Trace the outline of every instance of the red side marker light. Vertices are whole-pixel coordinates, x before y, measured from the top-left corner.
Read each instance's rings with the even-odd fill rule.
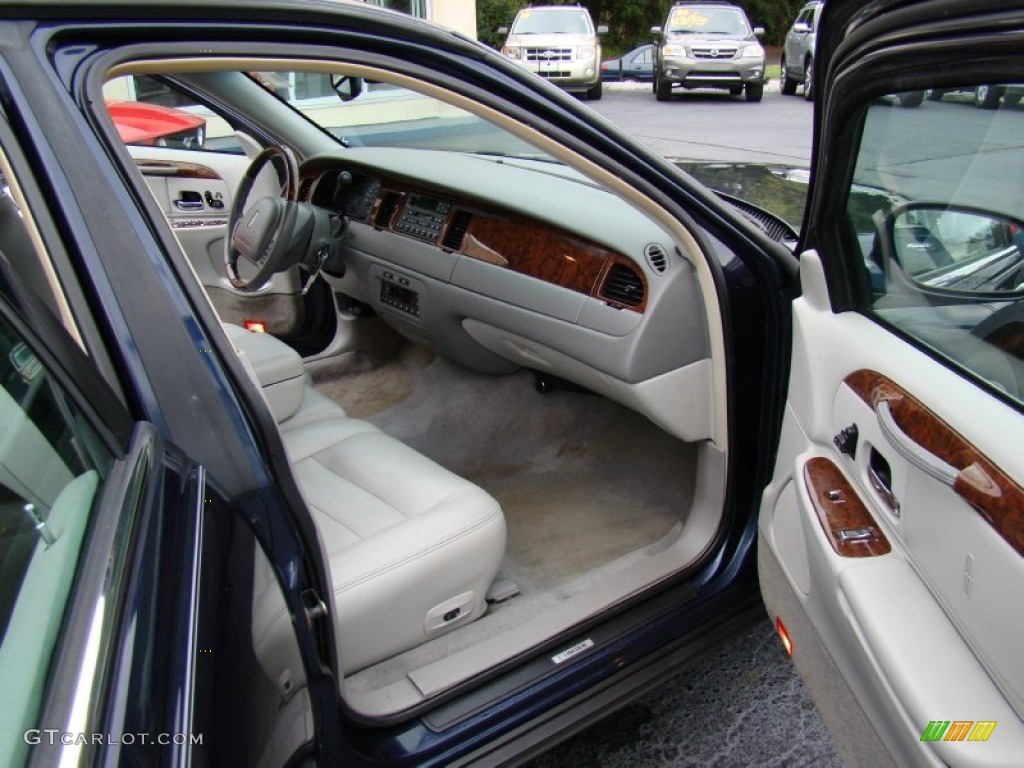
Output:
[[[776,617],[776,630],[785,649],[788,655],[792,657],[793,649],[793,644],[785,627],[780,618]]]
[[[256,333],[267,333],[266,322],[258,320],[248,319],[243,321],[243,325],[248,331]]]

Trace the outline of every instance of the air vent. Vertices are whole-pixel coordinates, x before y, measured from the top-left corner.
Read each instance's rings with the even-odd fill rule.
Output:
[[[298,190],[297,199],[300,202],[308,202],[312,187],[314,183],[314,177],[308,177],[303,180]]]
[[[602,297],[616,303],[632,307],[640,305],[644,298],[644,287],[640,276],[634,268],[618,263],[614,263],[608,272],[600,291]]]
[[[451,222],[446,231],[442,242],[442,246],[453,251],[459,251],[462,247],[463,241],[472,219],[472,213],[462,210],[457,210]]]
[[[652,243],[645,247],[645,257],[648,264],[655,273],[660,275],[665,273],[668,269],[670,263],[667,252],[660,244]]]
[[[401,195],[393,191],[389,191],[385,193],[378,209],[374,222],[377,227],[389,228],[394,217],[396,211],[401,200]]]

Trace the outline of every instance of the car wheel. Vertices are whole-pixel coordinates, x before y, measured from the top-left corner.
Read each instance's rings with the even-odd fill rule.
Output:
[[[670,82],[657,78],[655,88],[656,99],[659,101],[669,101],[671,98],[672,87]]]
[[[588,100],[601,100],[603,93],[603,82],[599,80],[594,86],[588,89],[586,93]]]
[[[780,79],[781,93],[784,95],[795,95],[798,82],[788,76],[787,66],[785,57],[783,56],[781,63],[781,74]]]
[[[813,88],[813,59],[809,57],[806,61],[804,79],[804,99],[808,101],[812,101],[814,97]]]
[[[942,89],[928,89],[925,93],[925,98],[930,101],[941,101],[946,92]]]
[[[749,84],[745,86],[745,97],[748,102],[761,102],[763,95],[763,84],[759,83],[755,84]]]
[[[923,103],[924,97],[924,91],[913,91],[899,94],[897,97],[897,102],[900,107],[911,108],[919,107]]]
[[[1005,105],[1009,107],[1013,107],[1018,105],[1021,102],[1022,96],[1021,94],[1005,94],[1003,98]]]
[[[978,85],[975,90],[975,104],[978,108],[988,110],[995,109],[998,105],[1000,97],[1000,92],[998,87],[989,85]]]

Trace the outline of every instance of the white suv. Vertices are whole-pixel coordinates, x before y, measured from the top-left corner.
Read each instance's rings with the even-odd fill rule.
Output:
[[[602,85],[600,73],[601,49],[599,37],[608,31],[605,25],[595,27],[587,9],[582,6],[563,6],[526,7],[518,12],[511,27],[500,27],[498,33],[508,36],[501,52],[525,68],[536,73],[568,91],[584,93],[591,100],[601,99]]]

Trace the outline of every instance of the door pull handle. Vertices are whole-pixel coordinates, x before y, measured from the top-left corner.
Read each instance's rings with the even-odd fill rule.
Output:
[[[889,402],[883,399],[875,403],[875,412],[882,432],[895,450],[909,462],[919,469],[948,486],[952,487],[959,473],[957,469],[920,446],[903,431],[894,419]]]

